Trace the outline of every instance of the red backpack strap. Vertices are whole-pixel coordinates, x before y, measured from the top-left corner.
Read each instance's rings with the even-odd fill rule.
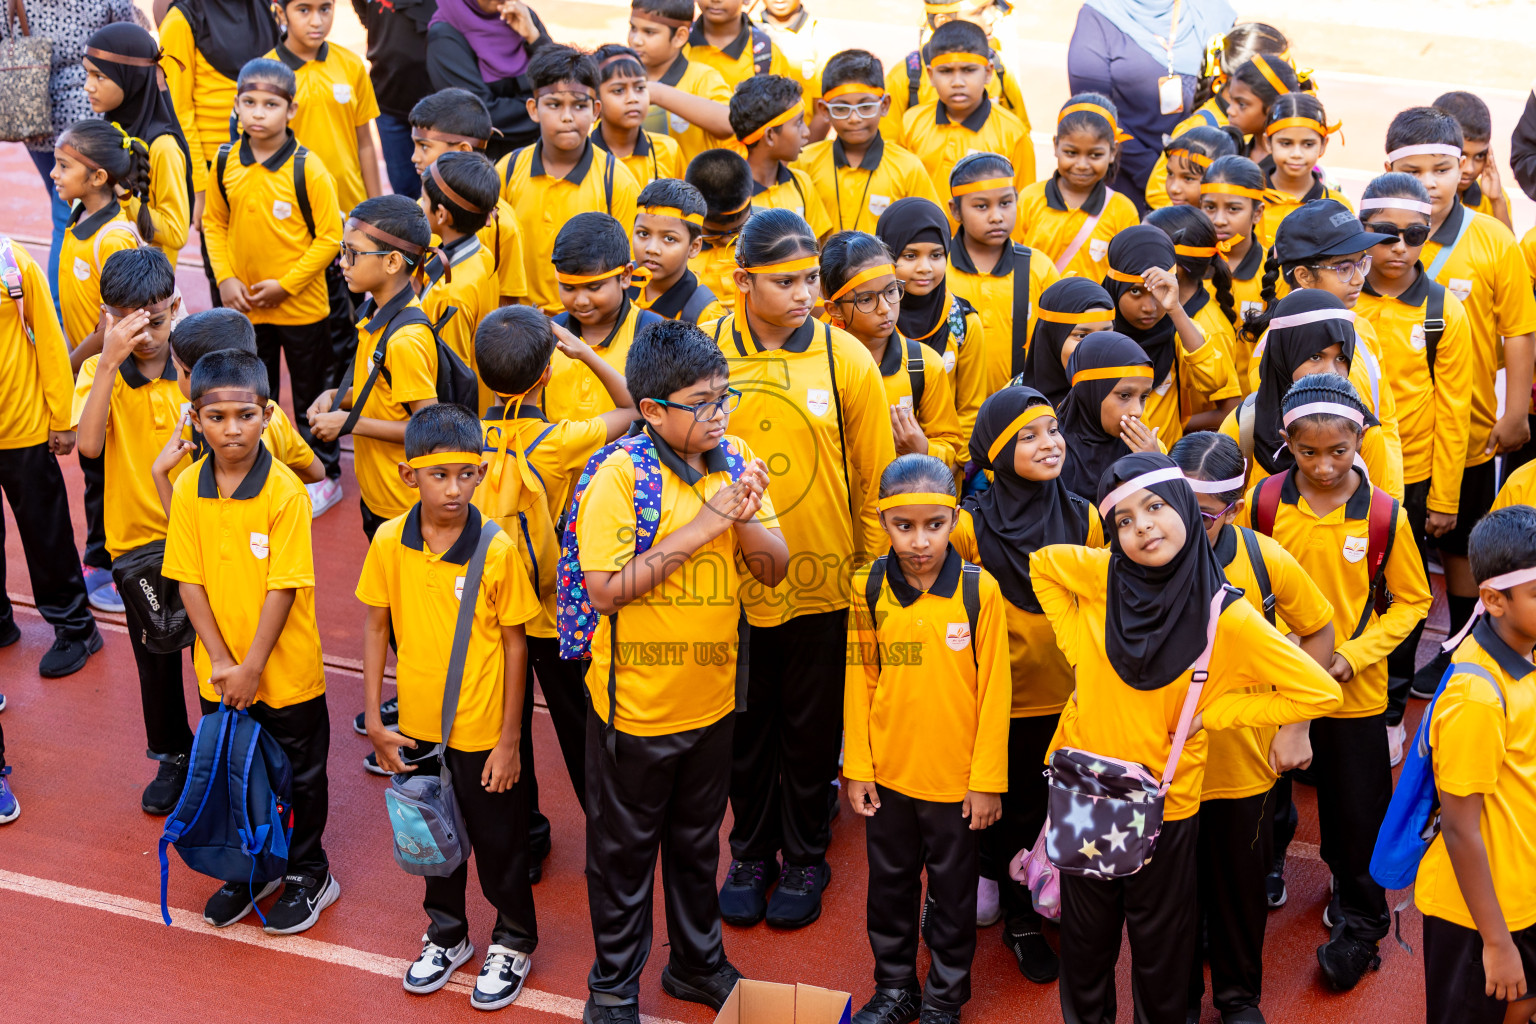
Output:
[[[1378,614],[1384,614],[1388,605],[1388,595],[1384,579],[1385,567],[1393,548],[1399,503],[1388,493],[1373,486],[1368,516],[1367,563],[1370,573],[1372,598],[1368,598],[1365,613],[1355,635],[1359,635],[1369,618],[1369,611],[1373,606]]]
[[[1272,536],[1276,517],[1286,474],[1267,476],[1258,486],[1254,503],[1254,529],[1267,536]]]

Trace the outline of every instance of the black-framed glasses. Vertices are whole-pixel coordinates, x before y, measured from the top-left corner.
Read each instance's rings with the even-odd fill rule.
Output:
[[[828,116],[834,120],[844,120],[856,114],[861,118],[870,118],[878,116],[881,102],[877,101],[855,104],[832,102],[827,104]]]
[[[1408,247],[1419,247],[1426,243],[1430,234],[1429,225],[1417,224],[1401,227],[1388,223],[1382,223],[1371,223],[1363,225],[1366,230],[1373,233],[1399,236]]]
[[[691,412],[696,422],[706,422],[713,419],[720,413],[728,414],[738,409],[743,393],[735,388],[727,388],[725,395],[717,400],[690,405],[674,402],[664,399],[653,399],[661,406]]]
[[[875,311],[879,300],[883,298],[889,306],[894,306],[900,302],[905,293],[905,283],[899,280],[894,280],[881,291],[858,292],[837,301],[853,304],[858,311],[866,313]]]
[[[1346,284],[1352,281],[1357,274],[1363,277],[1367,274],[1372,264],[1372,257],[1368,253],[1358,261],[1353,262],[1347,261],[1334,264],[1310,264],[1310,269],[1317,270],[1328,269],[1334,272],[1341,283]]]
[[[368,251],[358,250],[343,242],[340,247],[340,260],[344,266],[354,266],[358,257],[365,256],[385,256],[397,250],[378,250]]]
[[[1207,526],[1213,525],[1219,521],[1233,509],[1238,501],[1233,501],[1216,513],[1212,513],[1201,509],[1200,514]]]

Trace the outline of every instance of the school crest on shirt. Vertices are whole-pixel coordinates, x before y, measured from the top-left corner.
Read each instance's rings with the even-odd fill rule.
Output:
[[[813,415],[820,416],[825,415],[828,410],[830,396],[828,390],[816,388],[808,388],[806,394],[806,404],[808,409]]]
[[[958,652],[963,651],[971,644],[971,630],[968,622],[951,622],[946,625],[946,645],[953,651]]]
[[[684,118],[676,114],[668,113],[668,122],[672,132],[679,134],[688,131],[691,126],[690,122]]]
[[[897,404],[898,407],[909,411],[912,409],[912,395],[904,395],[899,397]]]
[[[1416,351],[1423,351],[1426,346],[1426,339],[1424,327],[1422,323],[1413,325],[1410,334],[1409,342],[1412,349]]]
[[[291,203],[280,200],[274,200],[272,208],[272,214],[275,219],[280,220],[285,220],[289,218],[294,210]]]
[[[1463,302],[1467,301],[1471,291],[1473,282],[1469,279],[1462,279],[1450,278],[1447,283],[1447,287],[1459,300]]]
[[[1358,563],[1366,556],[1368,548],[1368,537],[1346,537],[1343,544],[1343,556],[1348,563]]]
[[[1107,253],[1108,241],[1100,239],[1090,239],[1088,243],[1090,259],[1096,263],[1102,261]]]
[[[872,193],[869,197],[868,206],[870,213],[877,218],[884,213],[886,209],[890,206],[892,201],[891,197]]]
[[[249,536],[249,545],[252,555],[259,560],[265,560],[268,556],[270,548],[269,535],[252,531]]]
[[[350,102],[352,98],[352,90],[350,84],[346,83],[334,83],[332,89],[334,99],[339,104],[346,104]]]
[[[943,363],[946,374],[953,375],[957,364],[957,357],[954,348],[948,348],[943,355]]]
[[[85,281],[89,281],[91,274],[91,267],[86,261],[79,257],[75,257],[73,264],[73,271],[78,280]]]
[[[457,576],[454,581],[455,599],[461,601],[466,578],[463,576]]]

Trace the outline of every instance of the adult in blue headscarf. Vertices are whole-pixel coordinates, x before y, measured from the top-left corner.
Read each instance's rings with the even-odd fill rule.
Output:
[[[1191,102],[1208,40],[1231,29],[1236,13],[1227,0],[1085,0],[1068,47],[1068,74],[1071,93],[1098,92],[1112,99],[1119,113],[1119,127],[1133,137],[1121,146],[1117,178],[1110,186],[1130,198],[1145,213],[1144,189],[1163,145],[1163,139],[1193,108]],[[1162,80],[1177,76],[1177,108],[1165,113]],[[1174,99],[1173,86],[1168,86],[1167,99]]]

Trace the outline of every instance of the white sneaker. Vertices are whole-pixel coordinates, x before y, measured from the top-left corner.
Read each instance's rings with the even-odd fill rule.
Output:
[[[488,949],[485,961],[471,995],[471,1003],[474,1008],[487,1011],[503,1008],[518,999],[531,966],[530,955],[493,943]]]
[[[319,482],[305,485],[312,502],[312,518],[318,518],[341,500],[343,496],[343,491],[339,481],[327,478]]]
[[[1401,724],[1386,727],[1389,744],[1389,767],[1396,768],[1403,760],[1406,740],[1406,731],[1405,726]]]
[[[467,938],[450,949],[437,945],[424,934],[422,952],[407,970],[403,984],[405,991],[414,994],[427,994],[437,991],[447,983],[455,970],[473,956],[474,948]]]
[[[977,928],[988,927],[998,922],[1002,915],[1000,904],[999,882],[981,876],[978,881],[976,916]]]

